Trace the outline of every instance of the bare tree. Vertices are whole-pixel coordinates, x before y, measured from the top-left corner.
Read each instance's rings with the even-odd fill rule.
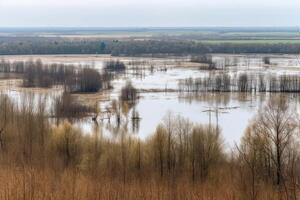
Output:
[[[269,154],[276,171],[275,176],[275,182],[278,187],[282,189],[285,180],[284,173],[287,163],[285,158],[288,153],[288,149],[292,142],[296,129],[296,118],[295,114],[289,106],[286,98],[282,97],[280,98],[271,98],[265,107],[265,108],[260,111],[257,117],[254,122],[254,130],[256,134],[260,137],[265,137],[269,142],[265,143],[264,147],[265,151]]]

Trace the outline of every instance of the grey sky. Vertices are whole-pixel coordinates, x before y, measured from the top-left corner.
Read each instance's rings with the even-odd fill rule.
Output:
[[[65,26],[72,27],[76,26],[97,27],[156,26],[296,26],[300,25],[300,0],[207,0],[153,0],[149,1],[137,0],[0,0],[0,27],[23,26]]]

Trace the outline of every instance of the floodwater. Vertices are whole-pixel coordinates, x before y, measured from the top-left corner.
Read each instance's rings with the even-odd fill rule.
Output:
[[[222,102],[216,102],[213,96],[206,100],[194,100],[190,101],[189,97],[185,97],[179,98],[175,96],[178,94],[145,94],[138,104],[136,109],[138,110],[142,118],[139,133],[141,137],[145,137],[155,130],[155,128],[160,121],[165,118],[166,113],[171,112],[175,115],[183,116],[195,123],[210,124],[214,126],[218,125],[222,131],[226,144],[232,144],[238,141],[245,128],[254,114],[253,109],[257,110],[261,103],[256,99],[243,102],[232,96],[228,96],[224,93],[225,98],[230,98]],[[207,96],[211,96],[212,94],[207,94]]]
[[[179,94],[176,92],[163,92],[172,89],[177,90],[178,80],[193,77],[191,78],[203,77],[215,72],[200,70],[198,64],[188,62],[186,57],[180,58],[115,58],[108,56],[82,56],[14,56],[4,57],[8,60],[24,60],[40,58],[44,63],[60,63],[80,65],[91,65],[100,70],[103,66],[103,62],[113,59],[118,59],[126,63],[129,69],[127,74],[115,79],[112,83],[114,89],[110,91],[108,100],[99,102],[99,106],[103,108],[113,100],[118,98],[121,89],[129,79],[135,87],[141,91],[139,100],[135,106],[135,110],[139,113],[140,119],[138,129],[133,130],[132,124],[130,122],[131,111],[128,115],[128,120],[127,130],[138,137],[146,138],[154,132],[158,124],[162,122],[166,115],[169,113],[187,118],[192,122],[217,126],[222,130],[222,134],[226,145],[231,146],[239,142],[248,124],[255,115],[264,105],[270,95],[266,94],[258,94],[244,95],[236,93],[215,94],[211,93],[199,94],[195,96],[191,94]],[[226,66],[226,70],[231,73],[235,73],[243,71],[259,73],[280,74],[300,74],[300,65],[297,55],[214,55],[213,58],[218,64],[220,68]],[[92,119],[88,118],[76,123],[76,126],[80,127],[87,133],[92,132],[95,125]],[[17,100],[21,92],[7,88],[5,91]],[[106,134],[110,134],[113,129],[104,120],[103,124]],[[270,57],[271,65],[265,67],[261,59],[265,56]],[[51,105],[50,101],[47,105]]]

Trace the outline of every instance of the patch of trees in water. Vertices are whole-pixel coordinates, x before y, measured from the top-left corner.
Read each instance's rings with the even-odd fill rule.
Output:
[[[125,86],[121,89],[120,100],[123,101],[129,102],[131,104],[135,104],[138,98],[138,92],[136,88],[134,87],[130,81],[126,82]]]
[[[105,71],[112,72],[124,72],[126,69],[126,67],[124,63],[118,60],[111,60],[107,62],[106,61],[104,68]]]
[[[67,92],[62,92],[64,93],[60,96],[54,99],[54,104],[52,112],[53,118],[54,116],[57,120],[57,124],[62,119],[74,119],[80,117],[85,117],[88,115],[96,112],[96,108],[89,106],[80,104],[71,94]]]
[[[17,73],[22,75],[23,83],[23,87],[41,87],[48,88],[57,85],[62,85],[64,89],[70,92],[77,92],[88,93],[97,92],[101,89],[108,89],[112,87],[110,83],[112,76],[109,72],[105,71],[101,73],[97,70],[88,66],[80,66],[61,64],[44,64],[41,60],[21,62],[8,62],[3,59],[0,65],[0,72],[5,73]]]
[[[134,87],[130,81],[128,81],[121,89],[120,95],[118,100],[113,100],[110,105],[106,107],[106,111],[104,113],[100,113],[101,115],[100,117],[99,114],[98,114],[94,121],[98,122],[97,117],[99,116],[100,119],[103,123],[103,119],[108,119],[108,123],[109,123],[111,128],[114,127],[110,124],[111,120],[111,117],[115,117],[115,125],[114,129],[119,131],[121,127],[126,130],[128,129],[127,124],[128,126],[129,118],[131,120],[133,132],[137,132],[139,128],[139,124],[141,119],[138,112],[135,108],[138,100],[138,92],[136,88]],[[130,110],[132,110],[131,115],[131,117],[129,116]],[[121,120],[124,119],[126,120]]]
[[[107,127],[115,132],[121,129],[128,130],[128,125],[130,121],[132,124],[132,128],[134,133],[138,131],[139,127],[139,123],[141,119],[138,112],[135,108],[139,97],[138,94],[138,90],[128,81],[122,88],[120,92],[119,98],[113,100],[107,105],[103,108],[100,107],[97,102],[93,105],[84,104],[80,103],[76,97],[72,94],[66,91],[64,91],[61,95],[54,99],[54,103],[53,107],[51,111],[51,116],[56,119],[58,125],[64,118],[75,122],[79,119],[91,119],[95,124],[102,123],[100,124],[106,123]],[[129,114],[132,109],[131,115]]]
[[[197,63],[206,64],[206,67],[204,68],[202,67],[201,69],[209,70],[213,70],[217,69],[216,64],[213,60],[212,55],[202,54],[204,55],[192,56],[190,59],[191,62]]]
[[[297,75],[280,75],[272,74],[268,75],[264,74],[238,73],[234,75],[230,75],[226,73],[222,73],[220,74],[216,74],[201,78],[191,78],[183,79],[178,81],[178,88],[179,92],[192,92],[196,93],[201,92],[239,92],[243,93],[268,92],[295,93],[300,93],[300,77]]]

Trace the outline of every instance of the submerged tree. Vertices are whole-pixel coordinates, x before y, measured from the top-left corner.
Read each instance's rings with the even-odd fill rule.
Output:
[[[80,84],[79,91],[82,92],[98,92],[102,87],[101,80],[101,76],[99,72],[97,70],[89,68],[84,68],[80,74],[79,72],[79,78]]]
[[[270,57],[265,56],[264,58],[263,56],[263,63],[266,65],[270,65],[271,64]]]
[[[125,86],[121,89],[120,99],[121,101],[125,101],[129,103],[130,104],[134,104],[136,101],[138,97],[138,93],[136,88],[134,87],[130,81],[128,81]]]

